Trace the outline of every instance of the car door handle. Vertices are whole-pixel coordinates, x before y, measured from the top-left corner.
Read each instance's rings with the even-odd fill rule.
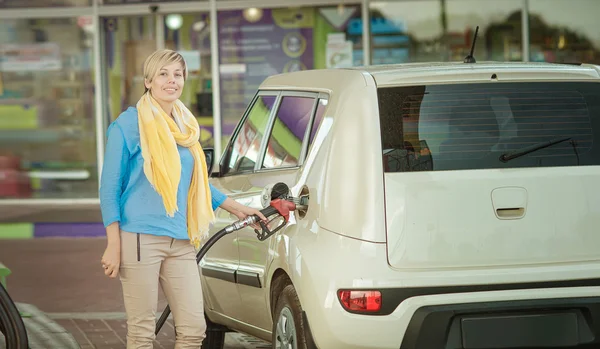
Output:
[[[500,208],[496,209],[497,216],[500,218],[518,218],[523,216],[525,211],[526,210],[522,207],[516,207],[512,208]]]

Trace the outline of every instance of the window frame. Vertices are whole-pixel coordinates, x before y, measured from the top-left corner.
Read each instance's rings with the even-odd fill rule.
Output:
[[[272,90],[264,89],[257,92],[246,109],[242,118],[236,127],[227,145],[219,163],[219,177],[225,177],[237,175],[278,171],[285,171],[297,169],[303,166],[309,151],[309,145],[310,135],[314,122],[320,99],[326,99],[329,103],[330,97],[328,93],[316,91],[282,90]],[[272,168],[261,168],[265,158],[266,150],[283,97],[308,97],[314,99],[309,121],[303,137],[301,150],[298,165]],[[226,163],[231,155],[231,150],[233,145],[246,122],[251,111],[260,96],[273,96],[276,98],[268,119],[265,131],[265,136],[261,141],[257,160],[253,169],[249,170],[222,173]]]
[[[311,117],[309,130],[306,136],[306,149],[303,160],[305,160],[307,156],[311,149],[312,145],[310,138],[310,135],[314,126],[315,119],[317,111],[319,107],[320,100],[326,100],[327,103],[323,112],[323,116],[319,124],[315,130],[315,138],[324,119],[325,119],[329,104],[330,96],[326,93],[320,92],[317,98],[317,102],[315,108]]]
[[[274,90],[259,90],[254,96],[245,111],[240,121],[237,125],[225,148],[225,150],[219,162],[219,177],[226,177],[235,175],[252,173],[256,170],[257,164],[263,155],[261,155],[263,151],[265,143],[265,137],[261,140],[261,144],[258,153],[258,157],[253,170],[233,171],[229,171],[224,174],[223,171],[231,155],[232,148],[238,136],[248,119],[250,112],[253,108],[260,97],[267,96],[275,97],[275,101],[271,110],[267,121],[267,125],[265,129],[265,135],[267,134],[274,117],[275,111],[278,110],[281,92]]]
[[[255,172],[269,172],[279,170],[287,170],[300,168],[303,164],[306,156],[307,150],[308,140],[310,136],[310,132],[318,104],[319,96],[319,92],[304,91],[282,90],[276,103],[277,108],[268,126],[268,137],[264,138],[265,143],[261,145],[259,161],[257,161],[255,168]],[[281,102],[284,97],[307,97],[313,99],[313,105],[311,108],[311,114],[305,131],[303,136],[301,150],[298,160],[298,164],[293,166],[284,166],[269,168],[262,168],[264,161],[268,144],[271,137],[274,124],[278,116],[278,113],[281,106]]]

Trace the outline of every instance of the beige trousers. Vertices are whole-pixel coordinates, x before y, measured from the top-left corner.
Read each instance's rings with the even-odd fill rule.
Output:
[[[196,253],[192,245],[186,240],[178,240],[167,237],[121,231],[121,255],[120,276],[123,292],[125,309],[127,314],[127,349],[152,349],[155,337],[156,315],[159,283],[170,306],[174,320],[176,333],[175,349],[196,349],[200,348],[206,332],[200,276],[195,257]],[[169,331],[166,324],[161,331]]]

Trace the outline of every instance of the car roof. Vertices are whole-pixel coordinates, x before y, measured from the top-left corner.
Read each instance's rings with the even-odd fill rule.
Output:
[[[368,83],[364,75],[371,75],[378,87],[424,84],[503,81],[539,81],[560,80],[565,81],[600,80],[600,68],[594,65],[584,64],[560,64],[540,62],[483,62],[473,63],[451,62],[429,62],[427,63],[410,63],[342,68],[310,70],[273,75],[264,81],[260,88],[295,88],[303,89],[310,88],[330,90],[340,88],[347,88],[354,84],[363,86]]]
[[[583,66],[583,64],[565,64],[541,62],[504,62],[488,61],[473,63],[464,63],[456,62],[430,62],[408,63],[390,64],[352,67],[343,69],[364,71],[373,74],[379,74],[383,72],[403,72],[419,70],[446,70],[485,69],[491,67],[499,69],[537,68],[544,68],[553,70],[560,69],[571,69]]]

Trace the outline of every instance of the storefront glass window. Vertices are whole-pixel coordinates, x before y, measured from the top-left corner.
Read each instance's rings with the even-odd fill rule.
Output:
[[[535,61],[542,61],[560,63],[585,63],[600,64],[600,25],[598,21],[598,13],[600,13],[600,1],[594,0],[529,0],[530,14],[529,18],[530,30],[530,60]]]
[[[13,8],[50,7],[83,7],[92,5],[92,0],[0,0],[0,9]]]
[[[478,60],[522,61],[521,18],[522,0],[489,1],[473,0],[415,0],[413,1],[400,1],[372,2],[370,6],[371,30],[371,56],[372,64],[385,64],[439,61],[462,61],[470,50],[476,27],[480,26],[474,56]]]
[[[90,17],[70,18],[1,20],[0,25],[0,198],[90,198],[97,197],[97,173],[94,98],[94,82],[92,78],[93,25]]]
[[[213,120],[212,84],[211,63],[211,49],[209,17],[209,13],[183,14],[172,13],[165,16],[165,47],[179,52],[184,58],[188,67],[188,79],[181,97],[182,102],[191,110],[196,117],[201,128],[200,142],[205,147],[214,147]]]
[[[223,148],[260,84],[270,75],[301,70],[335,67],[349,67],[363,64],[361,9],[359,5],[340,5],[323,7],[304,7],[265,9],[250,8],[242,10],[218,11],[220,82]]]

